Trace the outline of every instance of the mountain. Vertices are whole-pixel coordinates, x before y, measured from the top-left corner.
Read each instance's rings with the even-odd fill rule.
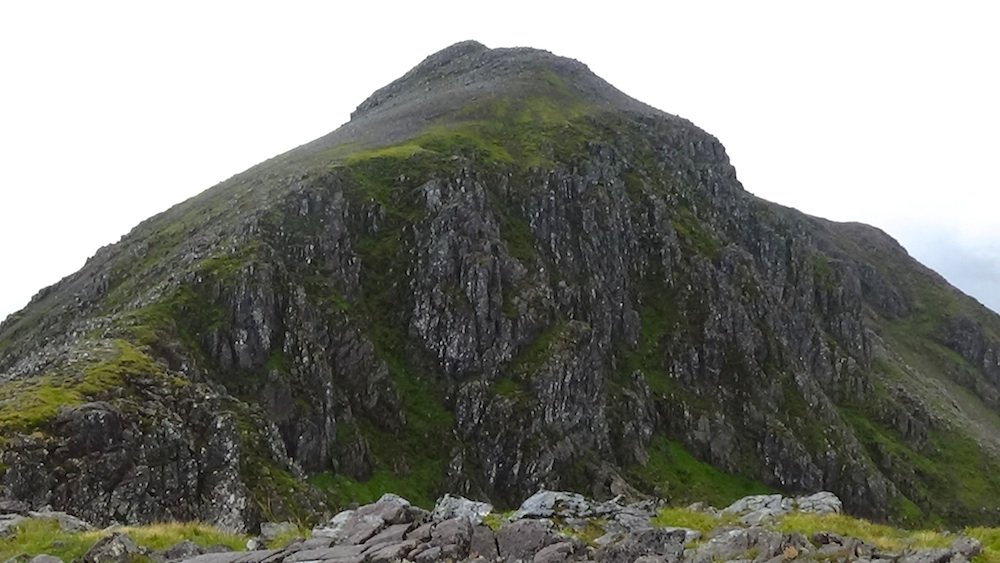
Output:
[[[445,490],[511,507],[541,487],[577,490],[599,497],[657,495],[674,502],[705,500],[721,504],[749,493],[834,491],[850,513],[908,524],[957,525],[1000,521],[1000,319],[911,258],[897,242],[873,226],[829,222],[755,197],[743,189],[720,141],[690,123],[629,98],[575,61],[532,49],[494,49],[466,41],[434,54],[362,103],[342,128],[237,175],[143,223],[0,324],[0,497],[68,511],[96,523],[203,519],[238,531],[266,519],[309,519],[326,510],[393,491],[426,506]]]

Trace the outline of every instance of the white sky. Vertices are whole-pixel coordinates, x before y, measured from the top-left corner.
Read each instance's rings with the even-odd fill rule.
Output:
[[[996,310],[1000,310],[1000,198],[996,167],[1000,150],[1000,6],[993,2],[828,2],[686,2],[386,2],[98,2],[3,2],[0,16],[0,319],[24,305],[37,290],[78,269],[101,245],[113,243],[138,222],[254,164],[335,129],[364,98],[435,51],[459,40],[475,39],[491,46],[533,46],[578,59],[631,96],[690,119],[722,140],[746,189],[762,197],[831,219],[864,221],[881,227],[901,241],[911,253]]]

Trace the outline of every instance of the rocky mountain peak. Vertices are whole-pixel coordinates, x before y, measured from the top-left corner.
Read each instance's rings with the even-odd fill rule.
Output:
[[[604,498],[658,496],[675,503],[705,500],[721,505],[745,494],[830,490],[850,512],[898,521],[961,524],[999,521],[1000,475],[1000,320],[918,263],[876,228],[823,221],[745,193],[720,141],[691,124],[631,99],[571,59],[532,49],[492,49],[467,41],[433,55],[362,103],[349,123],[329,134],[239,175],[143,223],[0,326],[0,498],[70,511],[98,523],[200,519],[234,528],[368,501],[392,490],[428,507],[445,490],[512,506],[539,488],[566,488]]]

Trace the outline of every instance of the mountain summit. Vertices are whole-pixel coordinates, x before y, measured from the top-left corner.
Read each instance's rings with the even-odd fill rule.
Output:
[[[677,503],[703,499],[719,505],[750,493],[834,491],[852,513],[906,523],[959,524],[1000,521],[1000,319],[911,258],[892,238],[871,226],[828,222],[757,198],[743,190],[720,142],[690,123],[627,97],[575,61],[533,49],[494,49],[468,41],[438,52],[363,102],[341,129],[252,168],[144,222],[0,324],[0,497],[72,512],[97,523],[204,519],[236,530],[277,518],[307,520],[327,510],[393,491],[426,506],[445,490],[510,506],[542,487],[579,490],[598,497],[656,495]]]

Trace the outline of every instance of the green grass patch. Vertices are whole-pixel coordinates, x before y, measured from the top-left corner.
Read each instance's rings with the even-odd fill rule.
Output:
[[[0,384],[0,433],[3,437],[14,432],[26,433],[42,429],[63,408],[81,404],[116,389],[136,377],[161,376],[165,371],[146,354],[125,340],[116,340],[112,351],[102,359],[89,363],[78,364],[64,373],[16,380]]]
[[[495,382],[493,386],[494,392],[499,396],[513,399],[522,397],[527,391],[521,382],[516,381],[511,377],[502,377]]]
[[[638,479],[654,488],[657,494],[675,504],[680,504],[701,501],[716,506],[726,506],[743,497],[751,495],[773,493],[772,489],[758,482],[743,476],[726,473],[692,456],[682,445],[660,434],[654,438],[648,449],[649,459],[644,466],[633,467],[632,471]]]
[[[672,224],[683,246],[689,250],[705,256],[712,260],[717,260],[721,251],[721,244],[710,231],[705,228],[703,221],[696,217],[688,207],[677,207]]]
[[[230,550],[239,551],[246,549],[247,536],[225,532],[207,524],[194,522],[182,523],[173,522],[82,532],[66,532],[61,529],[57,521],[52,519],[27,519],[19,524],[10,535],[0,538],[0,560],[8,560],[21,556],[33,556],[45,553],[67,561],[78,560],[101,538],[115,532],[125,533],[135,540],[138,545],[156,551],[162,551],[184,540],[188,540],[202,547],[225,546]]]
[[[1000,494],[1000,462],[993,458],[972,439],[955,431],[935,430],[930,433],[927,443],[918,448],[909,444],[899,432],[878,420],[877,415],[872,415],[858,408],[840,407],[841,416],[852,428],[874,463],[896,483],[905,498],[897,503],[893,520],[910,526],[971,525],[982,523],[984,516],[995,522],[995,500]],[[913,507],[919,507],[919,517]]]
[[[701,532],[703,535],[719,526],[733,524],[738,520],[738,516],[731,514],[721,514],[717,516],[707,512],[678,507],[664,507],[659,510],[651,523],[656,527],[678,527],[691,529]]]
[[[568,325],[565,320],[559,319],[550,325],[525,348],[511,363],[511,371],[520,374],[533,374],[542,368],[557,346],[560,339],[566,331]]]
[[[639,312],[641,327],[640,337],[635,350],[627,351],[623,354],[623,365],[628,374],[639,370],[652,390],[657,393],[662,394],[673,390],[675,386],[663,367],[665,361],[664,350],[667,335],[676,328],[679,318],[679,314],[674,291],[655,287],[641,287],[640,292]]]
[[[842,514],[821,515],[813,513],[794,512],[780,518],[775,525],[778,530],[784,532],[798,532],[808,537],[817,532],[825,532],[850,537],[858,538],[883,550],[893,552],[899,552],[905,549],[923,549],[948,547],[954,540],[955,536],[927,530],[909,531],[887,525],[876,523]]]

